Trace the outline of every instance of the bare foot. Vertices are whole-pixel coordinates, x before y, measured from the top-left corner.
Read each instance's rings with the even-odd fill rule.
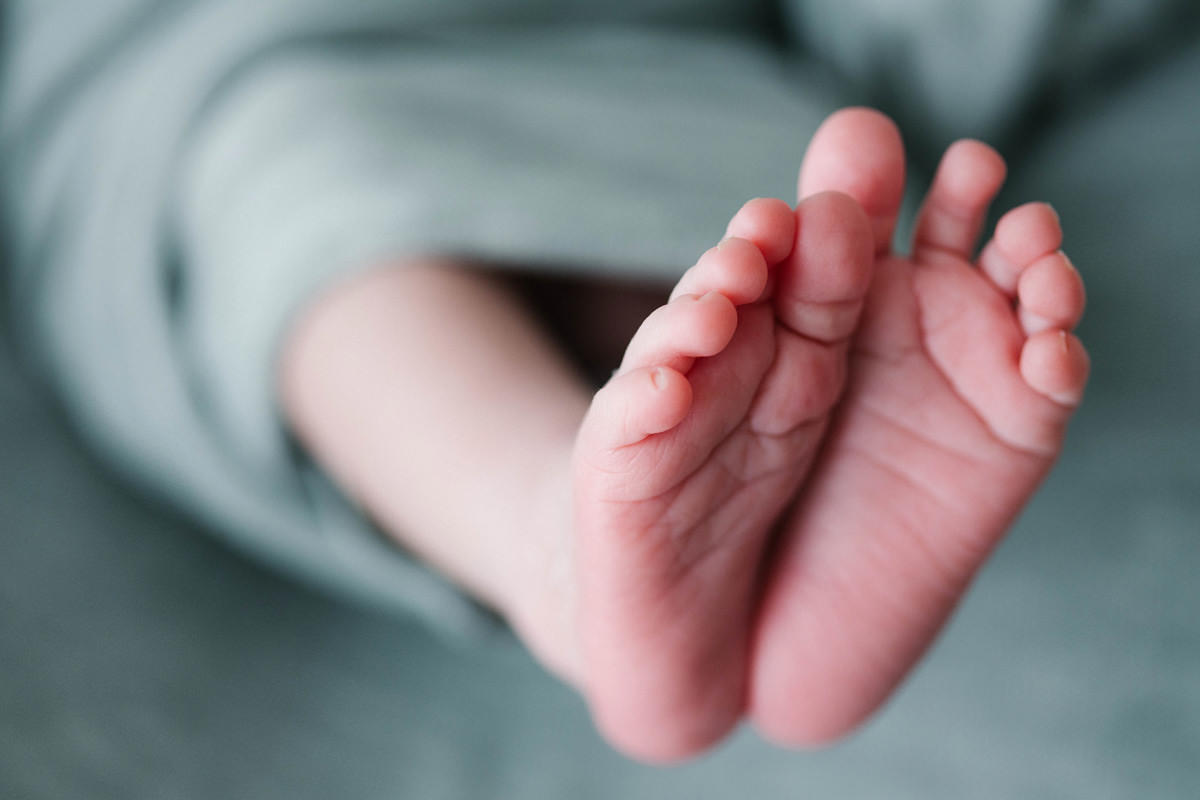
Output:
[[[778,200],[752,200],[731,220],[726,239],[684,275],[668,303],[649,316],[631,341],[620,369],[596,397],[579,433],[574,460],[575,539],[583,683],[599,727],[617,747],[643,760],[671,760],[694,754],[725,735],[743,715],[747,685],[749,637],[769,534],[807,473],[844,382],[846,354],[870,280],[873,242],[867,219],[856,203],[844,195],[828,193],[810,197],[795,210]]]
[[[849,731],[881,703],[930,643],[980,566],[1046,474],[1059,451],[1068,419],[1081,398],[1088,370],[1088,355],[1070,332],[1084,311],[1083,283],[1062,252],[1058,217],[1044,204],[1023,205],[1004,216],[976,263],[971,255],[988,206],[1004,179],[1005,167],[997,153],[979,142],[960,141],[947,150],[919,219],[911,258],[888,253],[904,182],[904,151],[894,124],[876,112],[852,108],[832,116],[813,139],[801,175],[800,194],[839,189],[856,198],[871,217],[879,261],[850,359],[850,383],[808,483],[784,528],[755,634],[749,711],[763,734],[790,746],[825,743]]]

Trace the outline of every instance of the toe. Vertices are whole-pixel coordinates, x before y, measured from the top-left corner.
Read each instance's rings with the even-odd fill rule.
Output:
[[[669,367],[656,366],[637,369],[615,377],[596,394],[580,433],[580,444],[590,453],[608,452],[634,444],[651,435],[665,432],[677,426],[689,412],[692,399],[692,389],[686,377]]]
[[[701,296],[711,292],[719,292],[736,305],[753,302],[761,296],[766,285],[768,272],[767,262],[760,247],[749,238],[731,237],[705,252],[694,266],[687,270],[671,293],[672,302],[685,295]],[[788,209],[789,224],[788,231],[791,237],[794,226],[792,211]],[[787,246],[790,251],[791,243],[790,238]]]
[[[993,238],[984,248],[979,259],[980,268],[993,284],[1008,296],[1015,296],[1021,271],[1039,259],[1058,250],[1062,246],[1063,235],[1058,215],[1049,204],[1038,202],[1022,205],[1006,213],[997,224]]]
[[[756,198],[747,202],[732,219],[726,231],[726,236],[744,239],[754,243],[761,252],[768,264],[777,264],[790,252],[794,237],[795,220],[792,208],[781,200],[773,198]]]
[[[913,284],[918,302],[925,351],[960,400],[970,406],[996,439],[1013,449],[1040,457],[1051,457],[1058,451],[1068,414],[1037,388],[1043,384],[1031,383],[1019,368],[1023,348],[1044,333],[1028,339],[1018,325],[1013,305],[979,278],[973,270],[963,269],[916,269],[913,274]]]
[[[1004,161],[994,149],[978,141],[960,140],[949,147],[942,159],[918,217],[913,245],[914,256],[929,250],[948,252],[964,258],[970,257],[991,201],[1003,182],[1006,172]]]
[[[844,340],[853,334],[871,278],[873,263],[873,237],[871,225],[860,206],[849,196],[834,192],[827,192],[807,198],[797,209],[796,239],[790,255],[779,268],[775,305],[778,318],[791,331],[806,338],[828,343]]]
[[[630,342],[618,373],[622,373],[648,366],[666,366],[685,373],[695,358],[717,355],[726,347],[736,330],[738,317],[736,309],[731,301],[722,294],[714,291],[700,296],[684,295],[652,312],[643,323]]]
[[[1085,291],[1082,279],[1063,252],[1058,251],[1037,260],[1021,273],[1018,283],[1018,312],[1020,323],[1027,336],[1049,329],[1071,330],[1077,325],[1083,313],[1085,304]]]
[[[1023,346],[1020,358],[1020,370],[1024,379],[1035,391],[1067,409],[1075,408],[1082,398],[1090,367],[1090,360],[1078,337],[1061,330],[1047,330],[1030,337]]]
[[[840,191],[853,197],[867,214],[873,233],[875,253],[883,253],[889,251],[903,195],[905,179],[905,157],[903,144],[897,127],[885,114],[867,108],[848,108],[834,113],[819,128],[808,147],[800,173],[798,194],[801,199],[822,191]]]

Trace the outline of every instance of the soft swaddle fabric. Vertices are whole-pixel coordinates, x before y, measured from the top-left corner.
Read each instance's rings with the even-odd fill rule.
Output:
[[[756,194],[789,197],[804,144],[826,112],[862,99],[898,108],[920,153],[960,134],[1003,136],[1022,118],[1047,84],[1080,84],[1105,56],[1124,51],[1130,29],[1152,34],[1168,27],[1182,3],[1096,4],[1085,25],[1064,24],[1071,3],[795,2],[782,5],[717,2],[328,2],[285,0],[159,3],[106,0],[9,3],[3,125],[12,294],[18,339],[88,439],[127,477],[175,502],[235,544],[295,574],[387,608],[406,610],[460,635],[487,630],[489,617],[378,534],[289,443],[273,398],[273,358],[282,330],[306,298],[340,276],[404,253],[447,252],[541,267],[669,278],[679,273],[741,201]]]

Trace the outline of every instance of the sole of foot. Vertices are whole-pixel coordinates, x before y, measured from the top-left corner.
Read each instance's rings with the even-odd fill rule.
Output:
[[[750,200],[733,219],[721,244],[705,253],[682,278],[667,303],[650,315],[633,338],[618,372],[597,394],[579,433],[574,461],[575,552],[579,590],[577,614],[585,690],[599,728],[614,745],[631,756],[656,763],[693,756],[727,734],[743,715],[749,674],[748,647],[770,533],[807,474],[845,382],[847,354],[871,279],[873,238],[868,220],[855,201],[843,194],[821,192],[793,208],[779,200]]]
[[[989,206],[1006,174],[1002,158],[981,142],[961,140],[946,151],[919,216],[911,256],[898,256],[889,249],[904,186],[905,151],[894,123],[876,111],[852,108],[832,116],[813,139],[801,170],[800,197],[832,189],[852,195],[868,213],[875,236],[876,268],[849,363],[850,382],[809,481],[783,527],[755,633],[748,712],[766,738],[788,746],[824,745],[850,732],[878,707],[925,651],[978,570],[1048,472],[1061,447],[1069,417],[1081,399],[1089,368],[1087,353],[1071,331],[1084,311],[1083,282],[1060,248],[1063,235],[1055,212],[1040,202],[1017,207],[1002,218],[978,258],[972,254]]]

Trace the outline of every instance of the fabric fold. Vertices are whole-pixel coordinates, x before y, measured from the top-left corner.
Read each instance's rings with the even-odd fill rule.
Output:
[[[789,196],[804,142],[833,103],[774,49],[741,36],[626,26],[442,27],[405,24],[406,3],[337,3],[188,4],[143,24],[123,47],[98,49],[81,84],[78,67],[56,65],[71,91],[58,91],[53,69],[38,76],[46,106],[12,93],[5,124],[10,220],[16,233],[14,292],[25,349],[59,395],[80,430],[126,477],[182,508],[238,548],[301,578],[377,606],[418,616],[452,638],[494,630],[495,619],[380,533],[289,442],[274,396],[274,355],[291,316],[320,288],[384,260],[431,252],[552,269],[672,277],[719,236],[731,211],[753,194]]]

